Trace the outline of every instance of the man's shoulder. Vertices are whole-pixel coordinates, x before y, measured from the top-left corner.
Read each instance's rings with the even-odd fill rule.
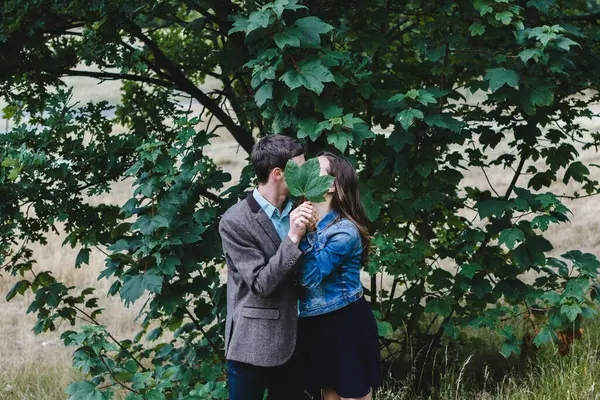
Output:
[[[245,198],[232,206],[223,214],[221,218],[221,222],[225,221],[228,222],[236,222],[238,223],[244,220],[251,212],[250,208]]]

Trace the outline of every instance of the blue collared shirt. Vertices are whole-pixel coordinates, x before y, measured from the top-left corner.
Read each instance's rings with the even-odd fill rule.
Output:
[[[256,187],[253,192],[253,197],[271,220],[280,238],[283,240],[290,230],[290,214],[293,205],[291,201],[287,200],[281,213],[280,213],[279,209],[266,200],[260,193]]]

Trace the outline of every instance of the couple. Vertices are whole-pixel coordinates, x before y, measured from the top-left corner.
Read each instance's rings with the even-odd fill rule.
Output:
[[[229,209],[222,217],[219,228],[228,269],[225,350],[228,363],[229,394],[231,400],[262,400],[266,389],[270,400],[302,400],[305,389],[325,399],[370,399],[372,390],[380,384],[379,347],[376,323],[369,304],[364,298],[360,277],[360,265],[367,259],[369,240],[364,210],[360,201],[357,174],[349,162],[330,153],[322,153],[318,158],[322,175],[333,175],[334,182],[322,203],[303,202],[294,209],[284,177],[285,164],[291,159],[300,165],[305,161],[303,147],[299,141],[285,136],[273,135],[264,138],[254,146],[251,157],[259,185],[243,200]]]

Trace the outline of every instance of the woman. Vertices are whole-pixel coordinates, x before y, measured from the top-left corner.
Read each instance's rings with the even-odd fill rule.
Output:
[[[381,384],[378,336],[376,322],[369,304],[364,298],[360,275],[361,264],[368,259],[369,238],[365,213],[360,199],[357,174],[349,162],[330,153],[321,153],[318,158],[322,175],[334,176],[334,182],[322,203],[314,203],[319,219],[315,231],[308,233],[300,244],[301,250],[305,253],[300,282],[302,287],[299,304],[299,335],[304,342],[303,347],[306,358],[307,385],[312,394],[320,389],[325,400],[344,399],[371,399],[373,389]]]

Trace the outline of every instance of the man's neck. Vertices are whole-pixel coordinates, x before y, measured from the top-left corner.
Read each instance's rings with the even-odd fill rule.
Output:
[[[287,199],[287,195],[279,192],[277,187],[268,183],[262,185],[258,185],[257,189],[262,196],[266,200],[274,206],[281,212],[285,203]]]

